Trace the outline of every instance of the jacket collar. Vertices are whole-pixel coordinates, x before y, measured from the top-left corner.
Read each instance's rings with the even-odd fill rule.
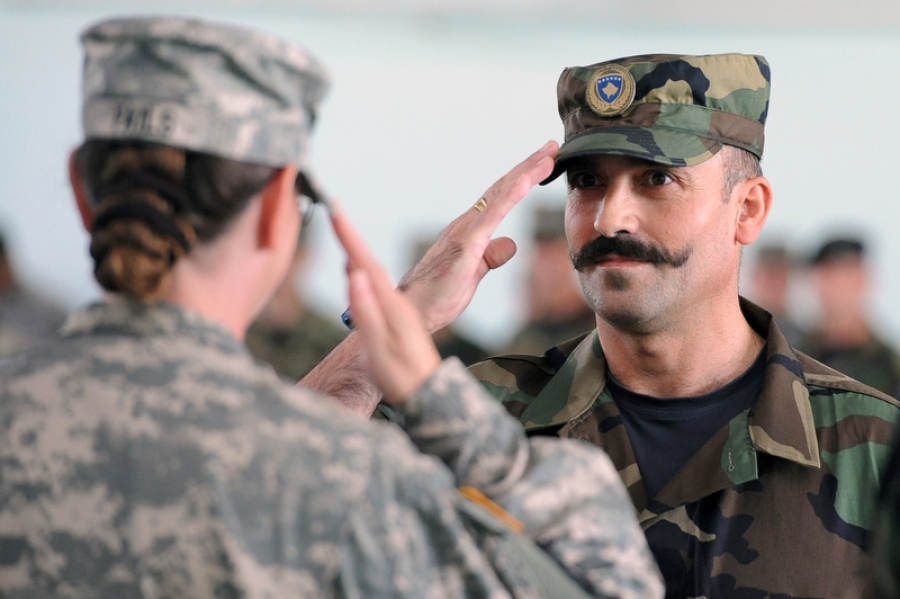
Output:
[[[94,303],[71,314],[61,328],[60,333],[64,338],[108,333],[141,338],[158,337],[174,339],[189,336],[204,345],[213,346],[230,353],[248,353],[243,343],[234,337],[222,324],[168,302],[141,302],[110,295],[102,301]]]
[[[767,361],[764,386],[760,397],[750,412],[748,423],[750,438],[758,451],[808,466],[820,467],[819,449],[806,378],[796,355],[772,315],[753,303],[741,298],[742,310],[749,324],[767,339]]]
[[[746,299],[740,298],[741,309],[750,326],[766,339],[767,357],[763,391],[746,419],[746,429],[732,432],[730,437],[736,434],[749,440],[755,450],[811,467],[820,467],[819,449],[806,380],[798,359],[772,315]],[[578,418],[594,406],[606,384],[607,367],[597,332],[593,331],[577,346],[531,405],[545,408],[552,403],[558,405],[550,422],[541,422],[541,427],[562,425]],[[536,426],[526,410],[521,417],[527,428]]]

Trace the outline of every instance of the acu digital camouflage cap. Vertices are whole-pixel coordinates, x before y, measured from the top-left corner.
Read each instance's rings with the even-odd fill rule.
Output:
[[[154,142],[240,161],[278,167],[293,164],[304,169],[310,131],[328,86],[326,71],[319,61],[303,49],[271,35],[234,26],[176,17],[136,17],[108,19],[85,30],[81,37],[85,52],[83,79],[83,130],[87,138],[120,139]]]
[[[768,110],[770,83],[770,71],[767,61],[761,56],[734,54],[695,56],[658,54],[627,57],[583,67],[573,67],[563,70],[558,83],[558,108],[564,127],[565,141],[561,147],[555,170],[543,183],[551,182],[564,171],[566,162],[577,157],[595,154],[610,154],[634,157],[672,166],[691,166],[710,159],[725,143],[742,148],[761,158],[764,144],[764,126]]]

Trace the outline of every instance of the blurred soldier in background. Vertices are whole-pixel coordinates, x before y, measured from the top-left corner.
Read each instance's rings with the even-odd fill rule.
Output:
[[[787,339],[792,345],[796,345],[802,336],[802,330],[788,314],[791,284],[794,274],[795,262],[787,245],[783,242],[770,240],[756,245],[749,275],[750,287],[747,297],[772,313]]]
[[[333,349],[347,334],[346,328],[335,318],[331,318],[319,312],[311,305],[305,295],[306,285],[306,270],[312,253],[309,226],[304,226],[287,276],[247,332],[245,342],[253,355],[271,364],[280,375],[293,382],[298,381]]]
[[[547,205],[534,208],[532,213],[531,236],[532,245],[529,257],[525,295],[528,310],[526,323],[514,336],[502,353],[540,354],[558,344],[596,328],[596,316],[584,299],[575,270],[572,266],[565,231],[565,208]]]
[[[16,270],[6,237],[0,232],[0,359],[8,357],[22,350],[34,347],[50,339],[65,319],[67,311],[64,306],[23,283]]]
[[[865,243],[860,236],[837,236],[825,240],[809,259],[811,274],[820,309],[819,317],[814,329],[799,343],[799,349],[827,365],[894,397],[900,395],[900,356],[883,337],[871,319],[869,301],[873,281],[867,258]]]

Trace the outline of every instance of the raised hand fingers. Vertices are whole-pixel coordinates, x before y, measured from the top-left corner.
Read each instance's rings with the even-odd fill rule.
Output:
[[[492,270],[501,267],[515,255],[517,247],[514,241],[507,237],[500,237],[490,241],[484,252],[483,260],[488,270]]]
[[[537,184],[549,175],[552,171],[558,151],[558,144],[554,141],[550,141],[512,169],[491,186],[473,208],[473,212],[483,215],[477,219],[481,226],[495,228],[516,204]]]
[[[374,292],[367,271],[360,269],[355,269],[348,273],[350,306],[354,314],[354,318],[359,327],[360,334],[365,338],[374,340],[384,336],[386,327],[384,313]]]
[[[365,270],[372,286],[376,291],[381,292],[392,290],[394,286],[389,274],[371,252],[362,237],[350,221],[340,206],[334,204],[330,211],[332,224],[336,234],[348,257],[348,273],[357,268]]]
[[[399,292],[394,289],[388,274],[371,253],[344,213],[338,209],[332,212],[332,220],[336,234],[347,252],[349,260],[348,269],[350,304],[364,348],[369,374],[383,393],[385,399],[392,403],[404,402],[434,371],[440,363],[440,356],[416,308]]]
[[[420,311],[429,329],[434,331],[454,321],[468,305],[478,285],[487,272],[507,262],[515,254],[515,244],[510,240],[491,240],[492,236],[503,219],[531,188],[552,173],[559,146],[552,140],[512,169],[489,188],[481,200],[454,220],[439,236],[427,253],[403,279],[401,286]]]

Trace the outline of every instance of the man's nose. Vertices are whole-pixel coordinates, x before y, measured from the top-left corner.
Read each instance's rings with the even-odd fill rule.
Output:
[[[629,185],[623,181],[614,181],[608,185],[602,201],[598,202],[594,225],[595,230],[603,236],[611,238],[619,234],[632,234],[636,232],[638,220],[634,211],[634,197]]]

